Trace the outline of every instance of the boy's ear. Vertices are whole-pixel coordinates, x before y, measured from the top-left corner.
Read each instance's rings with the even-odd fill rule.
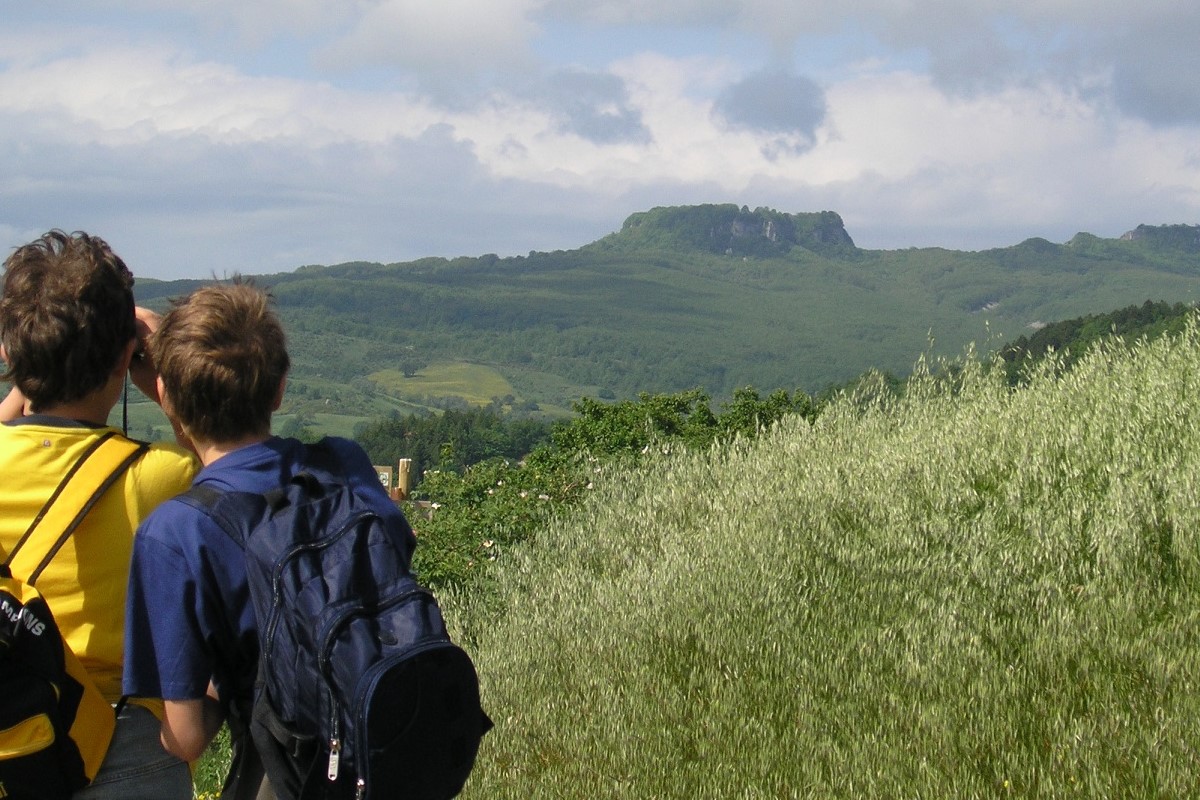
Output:
[[[285,375],[280,381],[278,389],[272,405],[272,412],[278,411],[281,406],[283,398],[285,393],[287,380]]]
[[[166,392],[164,382],[162,376],[156,376],[155,381],[160,403],[164,413],[173,419],[173,408]]]

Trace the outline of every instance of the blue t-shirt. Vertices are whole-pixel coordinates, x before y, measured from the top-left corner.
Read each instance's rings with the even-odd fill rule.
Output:
[[[249,594],[243,549],[214,521],[199,509],[174,499],[161,504],[140,526],[134,540],[126,614],[124,677],[124,693],[131,696],[158,697],[169,700],[190,700],[205,697],[210,680],[214,681],[224,704],[235,703],[243,714],[249,707],[257,664],[258,649],[257,626]],[[275,438],[234,451],[202,469],[192,485],[206,484],[219,489],[263,493],[282,486],[303,468],[306,448],[299,440]],[[329,438],[349,481],[384,517],[396,517],[410,558],[415,544],[412,532],[396,504],[389,498],[366,454],[350,440]]]

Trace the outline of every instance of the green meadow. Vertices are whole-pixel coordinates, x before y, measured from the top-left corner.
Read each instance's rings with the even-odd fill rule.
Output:
[[[411,376],[406,376],[398,369],[383,369],[370,374],[368,378],[387,394],[404,399],[419,399],[460,398],[473,405],[488,405],[493,399],[514,395],[515,389],[502,374],[492,367],[464,362],[443,362],[425,366]]]
[[[969,356],[952,367],[919,368],[902,395],[865,386],[827,407],[813,423],[789,419],[762,436],[697,452],[670,450],[643,467],[598,477],[589,499],[495,561],[496,591],[445,591],[441,600],[448,619],[477,662],[486,706],[494,720],[464,798],[978,798],[1012,797],[1179,798],[1200,794],[1200,545],[1200,336],[1192,326],[1181,336],[1134,347],[1106,346],[1063,373],[1050,360],[1019,389],[1008,388],[1000,370]]]

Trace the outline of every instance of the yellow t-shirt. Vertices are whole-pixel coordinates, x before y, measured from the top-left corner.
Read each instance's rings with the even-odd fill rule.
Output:
[[[100,499],[37,580],[36,587],[47,600],[61,632],[107,699],[114,703],[121,695],[125,599],[133,535],[139,523],[160,503],[186,490],[200,465],[193,456],[174,444],[154,443]],[[0,547],[5,555],[16,544],[64,476],[88,446],[111,428],[92,427],[36,417],[0,425]]]

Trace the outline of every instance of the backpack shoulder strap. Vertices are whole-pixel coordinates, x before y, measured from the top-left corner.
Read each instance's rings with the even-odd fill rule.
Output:
[[[26,575],[25,582],[32,585],[89,512],[104,494],[136,460],[150,448],[147,443],[129,439],[109,430],[89,447],[70,468],[5,560],[4,567],[14,571],[14,562],[23,549],[35,543],[40,546],[33,549],[35,553],[43,553],[41,559]]]
[[[323,481],[339,484],[345,482],[345,470],[339,455],[327,436],[318,441],[306,444],[303,462],[296,476],[309,476],[318,482]]]
[[[198,484],[191,487],[175,499],[202,512],[218,525],[222,531],[240,547],[244,548],[247,531],[235,520],[247,518],[243,516],[230,516],[228,509],[228,502],[239,502],[237,498],[247,496],[247,493],[228,491],[214,487],[208,484]]]
[[[287,484],[263,493],[222,489],[209,484],[198,484],[174,498],[208,515],[231,539],[244,548],[249,531],[246,521],[260,518],[269,509],[278,509],[287,499]],[[288,483],[302,482],[317,485],[322,478],[338,478],[340,471],[340,459],[324,437],[320,442],[305,445],[305,459],[301,468]]]

